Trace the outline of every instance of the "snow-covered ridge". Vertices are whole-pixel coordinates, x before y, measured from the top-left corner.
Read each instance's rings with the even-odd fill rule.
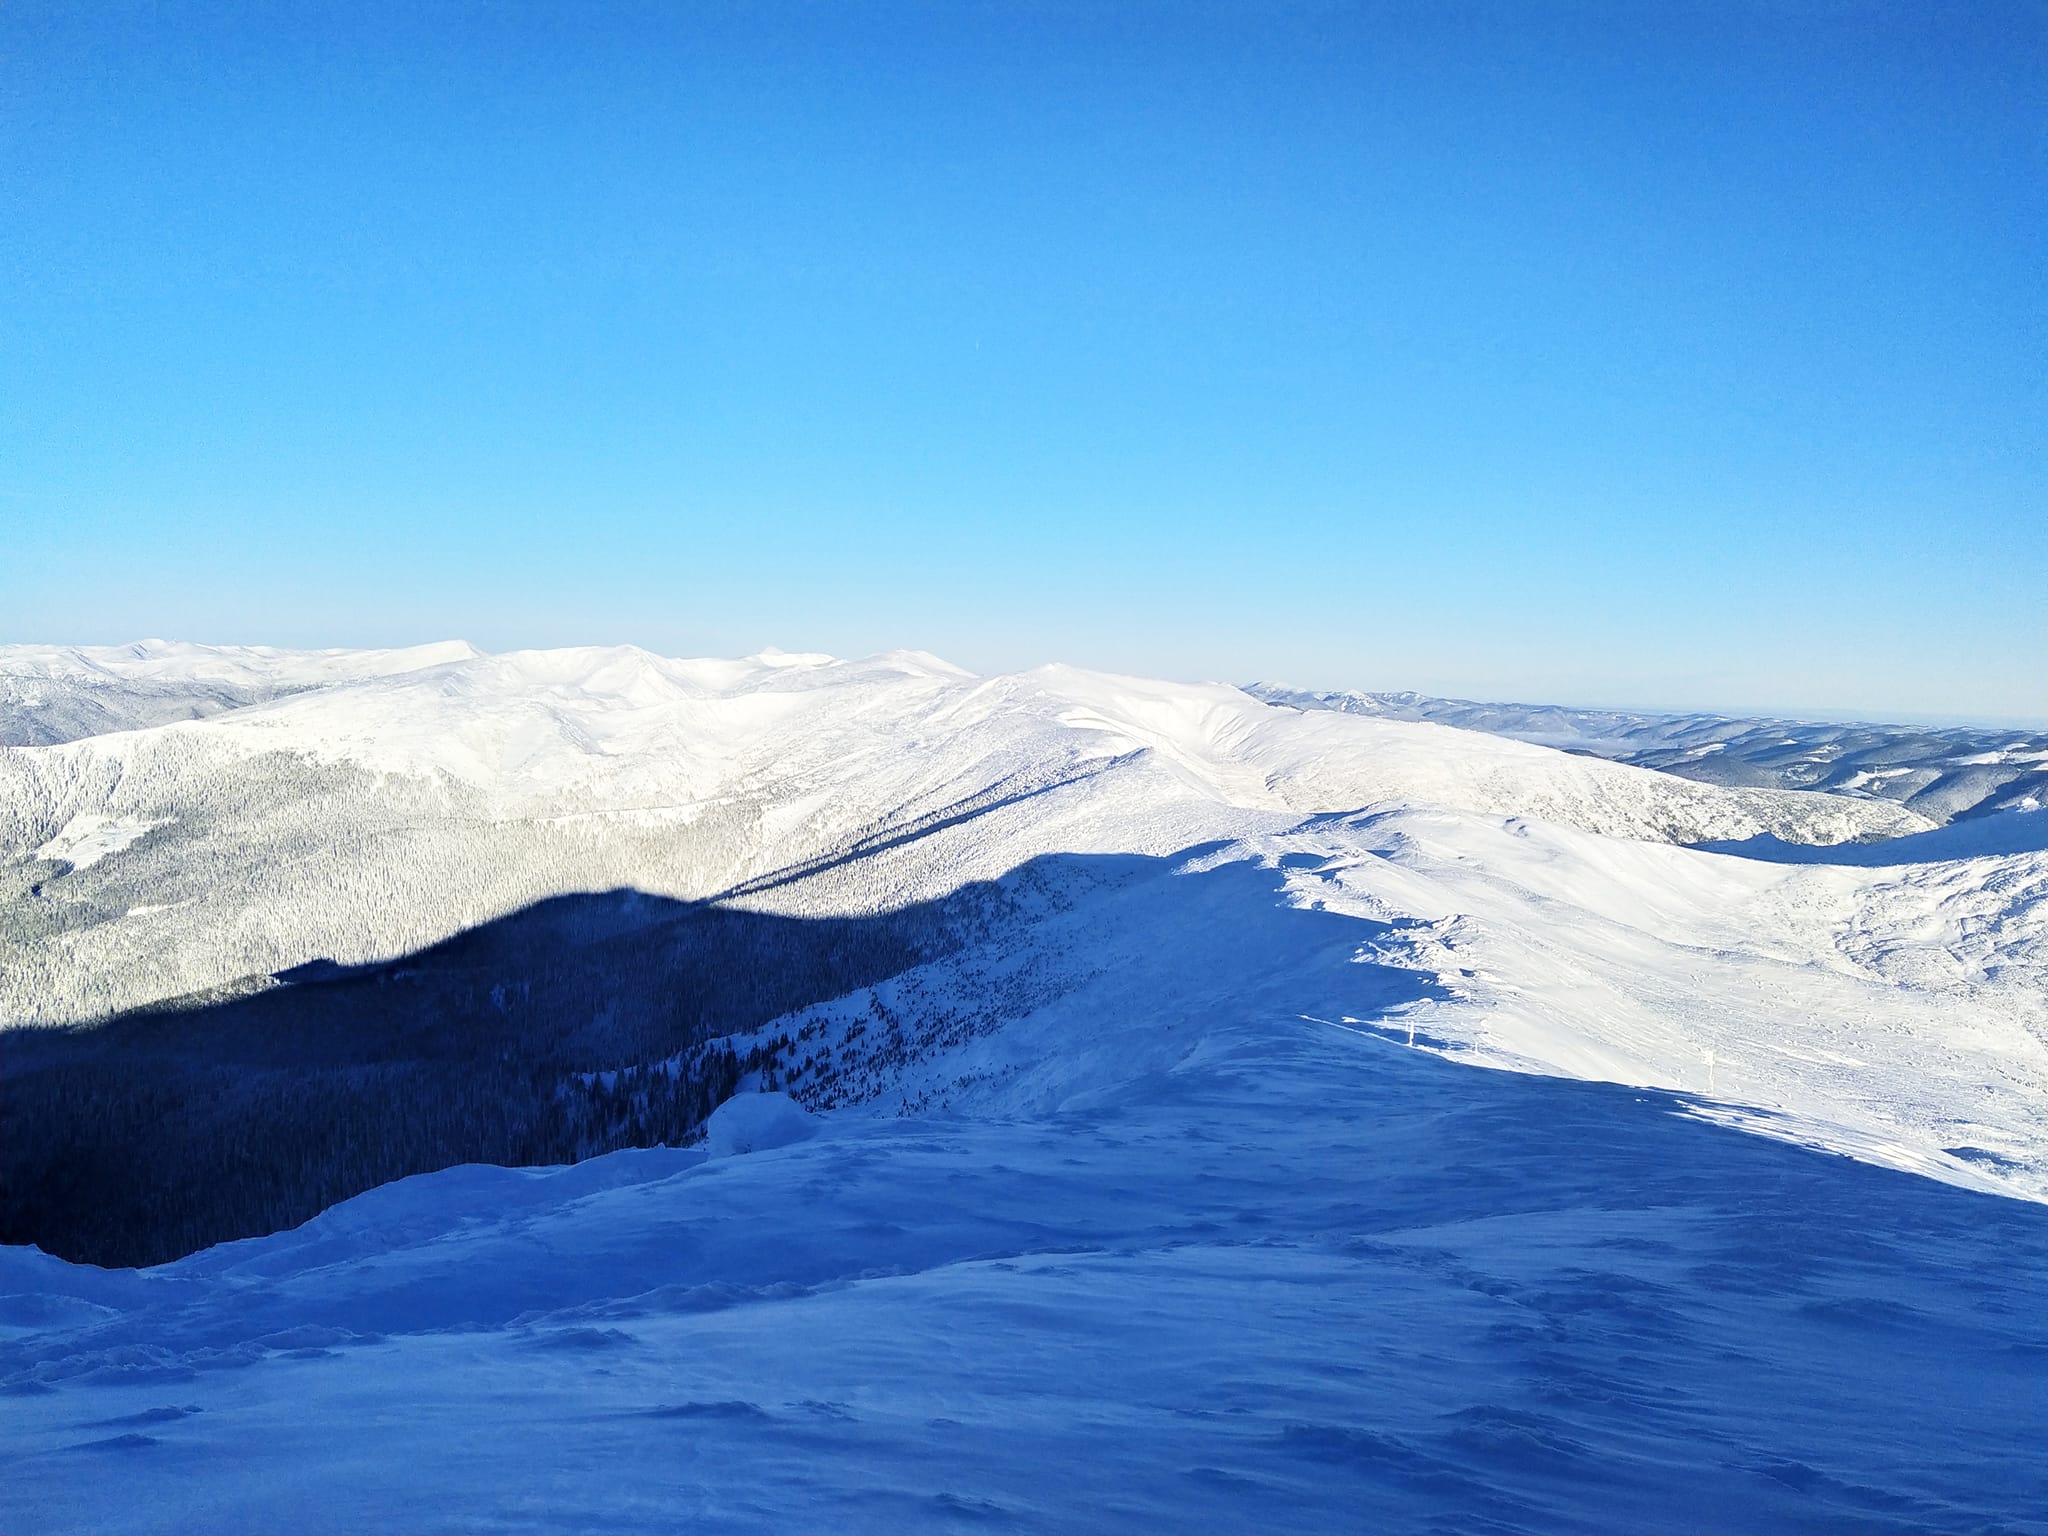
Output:
[[[68,678],[203,682],[274,688],[298,688],[411,671],[478,658],[482,653],[463,641],[436,642],[395,649],[344,649],[298,650],[259,646],[218,646],[150,639],[125,645],[95,646],[0,645],[0,673]]]
[[[217,988],[178,1016],[193,1030],[273,1004],[253,1049],[366,1020],[432,1044],[444,1003],[495,1067],[510,999],[537,977],[595,978],[589,994],[534,987],[536,1015],[589,1047],[634,964],[649,1017],[668,1013],[683,947],[657,924],[702,921],[846,936],[927,895],[975,904],[945,942],[781,995],[735,1028],[687,1019],[678,1045],[729,1067],[703,1143],[592,1155],[550,1168],[414,1166],[293,1228],[135,1272],[0,1247],[0,1439],[21,1474],[0,1482],[8,1529],[1657,1529],[1686,1508],[1704,1530],[2027,1530],[2044,1501],[2038,1300],[2048,1273],[2048,838],[2041,813],[1928,822],[1884,801],[1731,789],[1440,725],[1277,709],[1225,688],[1057,668],[981,679],[918,654],[667,660],[629,647],[372,661],[207,716],[0,750],[0,1022],[89,1018]],[[653,1103],[653,1085],[698,1084],[671,1047],[579,1063],[565,1082],[608,1117]],[[350,1101],[270,1092],[279,1062],[229,1121],[235,1177],[245,1148]],[[315,1124],[359,1141],[370,1103],[410,1131],[417,1100],[366,1095]],[[108,1183],[131,1186],[170,1128],[145,1116]],[[45,1039],[145,1041],[167,1016]],[[61,1200],[82,1165],[36,1137]],[[130,1064],[147,1108],[166,1058]]]
[[[410,670],[389,654],[316,658],[333,680],[207,718],[0,752],[0,856],[22,866],[19,939],[0,978],[0,1022],[63,1021],[322,958],[358,962],[402,953],[546,895],[626,885],[692,900],[839,865],[785,898],[807,910],[856,911],[932,897],[1049,853],[1169,853],[1205,839],[1274,830],[1308,815],[1404,805],[1537,818],[1608,836],[1682,842],[1771,838],[1801,844],[1898,835],[1926,824],[1888,803],[1778,792],[1725,790],[1473,732],[1269,708],[1230,686],[1164,684],[1055,666],[983,680],[916,651],[849,661],[772,654],[739,660],[669,660],[629,646],[460,656],[429,647]],[[112,824],[172,827],[59,879],[35,863],[71,827]],[[253,665],[247,656],[154,646],[133,665],[210,674]],[[176,924],[147,932],[99,917],[140,907],[175,909]],[[271,676],[304,679],[310,662],[266,656]]]
[[[1357,922],[1354,951],[1441,977],[1448,999],[1426,1032],[1493,1063],[1734,1096],[1871,1156],[2018,1192],[2048,1192],[2043,840],[1981,833],[1932,838],[1928,820],[1885,800],[1707,784],[1481,732],[1325,710],[1276,709],[1229,685],[1166,683],[1057,666],[981,679],[921,652],[675,660],[627,646],[480,655],[461,645],[395,653],[222,652],[155,644],[90,659],[155,677],[292,680],[292,691],[198,719],[0,752],[0,1023],[75,1022],[328,959],[346,964],[399,957],[550,895],[625,887],[686,901],[722,897],[789,914],[863,914],[940,896],[1046,857],[1181,857],[1204,847],[1291,867],[1284,902]],[[960,1101],[982,1051],[1034,1047],[1042,1076],[1064,1047],[1007,1024],[961,1057],[946,1002],[925,1029],[919,1093]],[[1148,920],[1142,901],[1088,923],[1056,952],[1124,954]],[[1282,947],[1249,953],[1212,995],[1269,988]],[[1898,839],[1911,862],[1872,863],[1878,839]],[[1249,917],[1206,908],[1203,923],[1241,928]],[[1149,1029],[1142,995],[1118,1003]]]
[[[121,646],[70,647],[24,645],[0,646],[0,745],[44,745],[226,713],[297,691],[343,681],[394,674],[476,658],[480,653],[463,642],[444,642],[393,650],[296,651],[265,647],[223,647],[152,640]]]
[[[334,680],[212,722],[204,739],[255,750],[285,748],[392,772],[448,775],[504,802],[571,791],[617,804],[673,775],[694,784],[721,765],[796,760],[821,767],[862,751],[866,768],[898,738],[926,743],[975,734],[1002,739],[1012,758],[1080,762],[1144,751],[1201,795],[1245,810],[1330,811],[1390,800],[1547,817],[1620,835],[1687,841],[1772,834],[1796,842],[1828,842],[1925,830],[1924,820],[1883,806],[1757,791],[1721,792],[1485,734],[1331,714],[1301,715],[1264,709],[1234,687],[1159,683],[1059,666],[982,680],[920,652],[893,652],[856,662],[772,653],[739,661],[665,659],[630,646],[446,657],[437,646],[415,654],[370,653],[353,664],[344,655],[315,653]],[[250,666],[246,656],[186,659],[195,678]],[[300,657],[272,673],[304,682],[307,652]]]
[[[1255,682],[1246,690],[1276,706],[1452,725],[1629,763],[1696,780],[1723,785],[1817,790],[1890,799],[1938,822],[2005,810],[2048,808],[2048,733],[1989,726],[1909,726],[1578,708],[1433,698],[1410,692],[1313,691]]]

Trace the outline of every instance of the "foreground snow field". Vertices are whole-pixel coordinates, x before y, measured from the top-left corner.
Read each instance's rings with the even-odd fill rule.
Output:
[[[145,678],[155,712],[203,684],[209,717],[0,752],[0,1023],[76,1022],[207,988],[264,987],[293,965],[391,959],[556,892],[621,888],[797,915],[860,914],[996,880],[1004,919],[965,948],[777,1020],[735,1046],[787,1039],[775,1078],[809,1108],[740,1106],[703,1147],[618,1153],[559,1170],[449,1169],[373,1190],[298,1227],[141,1271],[94,1271],[21,1247],[0,1250],[0,1440],[21,1472],[0,1487],[0,1530],[1170,1529],[2048,1531],[2048,841],[2037,813],[1942,827],[1882,800],[1716,787],[1468,731],[1265,705],[1241,693],[1054,669],[980,680],[925,655],[675,662],[636,652],[225,653],[162,645],[92,663]]]
[[[290,1234],[221,1247],[151,1272],[96,1272],[16,1249],[0,1253],[9,1395],[0,1399],[0,1526],[20,1532],[1045,1530],[2041,1532],[2047,1525],[2048,1212],[1690,1119],[1666,1094],[1465,1068],[1365,1033],[1271,1015],[1189,1035],[1179,1062],[1044,1117],[827,1118],[827,1134],[788,1147],[704,1161],[699,1150],[623,1152],[562,1170],[453,1169],[368,1193]]]

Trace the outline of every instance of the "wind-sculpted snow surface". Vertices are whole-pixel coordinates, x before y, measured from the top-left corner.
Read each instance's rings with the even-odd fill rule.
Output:
[[[1882,870],[1773,864],[1595,836],[1519,820],[1397,811],[1317,818],[1287,832],[1218,845],[1189,858],[1070,879],[1063,904],[991,942],[774,1023],[740,1043],[789,1038],[780,1070],[811,1102],[1034,1115],[1108,1076],[1169,1060],[1181,1041],[1161,1020],[1211,1007],[1227,1015],[1267,1008],[1382,1031],[1469,1063],[1686,1090],[1710,1113],[1761,1131],[1984,1190],[2048,1201],[2048,856]],[[1386,976],[1432,978],[1429,989],[1375,990]]]
[[[42,1532],[306,1531],[1173,1531],[2037,1533],[2045,1528],[2048,1211],[1702,1124],[1661,1093],[1458,1067],[1366,1031],[1261,1011],[1214,1018],[1192,997],[1159,1025],[1179,1036],[1150,1066],[1036,1116],[827,1117],[822,1137],[710,1162],[696,1149],[620,1153],[557,1171],[462,1168],[385,1187],[287,1233],[140,1273],[75,1269],[22,1248],[0,1252],[1,1528]]]
[[[357,996],[486,994],[465,1028],[519,1015],[471,972],[502,957],[504,996],[576,999],[577,972],[532,939],[563,892],[621,892],[572,909],[687,924],[695,912],[842,933],[928,900],[945,937],[841,956],[833,985],[764,1007],[714,1045],[753,1101],[728,1111],[716,1146],[612,1153],[561,1170],[454,1168],[385,1186],[285,1231],[136,1272],[90,1271],[20,1247],[0,1253],[0,1443],[20,1472],[0,1487],[0,1529],[1062,1530],[2043,1531],[2048,1294],[2048,837],[2022,812],[1944,828],[1884,800],[1721,787],[1443,726],[1271,708],[1238,691],[1051,669],[981,680],[923,654],[675,662],[622,648],[383,663],[209,718],[0,753],[0,1008],[12,1024],[86,1021],[187,994],[170,1018],[199,1044],[225,1019],[264,1049],[298,1006],[331,1048]],[[577,1058],[575,1083],[630,1122],[655,1082],[703,1084],[699,1060]],[[624,993],[549,1026],[580,1051],[670,1037],[617,1017]],[[150,1028],[136,1013],[14,1061]]]

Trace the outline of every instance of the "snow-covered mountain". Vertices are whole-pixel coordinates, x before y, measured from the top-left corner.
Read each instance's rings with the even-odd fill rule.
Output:
[[[1985,726],[1924,727],[1725,716],[1699,713],[1672,714],[1444,699],[1411,692],[1314,691],[1254,682],[1246,691],[1281,707],[1346,712],[1384,719],[1432,722],[1503,735],[1727,786],[1805,789],[1893,800],[1939,822],[2015,809],[2034,810],[2048,806],[2048,732]]]
[[[2037,1529],[2048,1260],[2048,814],[2013,811],[1943,826],[1887,799],[1710,784],[1491,734],[1058,667],[981,679],[922,653],[677,662],[629,648],[517,653],[226,653],[162,646],[92,664],[166,689],[248,688],[213,713],[0,750],[0,1022],[75,1027],[3,1036],[10,1125],[36,1128],[1,1188],[14,1242],[30,1210],[95,1253],[177,1181],[146,1158],[200,1120],[245,1205],[180,1209],[165,1252],[287,1224],[409,1167],[607,1152],[563,1171],[447,1170],[372,1190],[299,1226],[130,1275],[0,1252],[0,1439],[37,1470],[0,1496],[8,1528],[494,1526],[1162,1529],[1195,1517],[1280,1528],[1509,1529],[1760,1529]],[[795,1105],[684,1150],[606,1151],[689,1134],[732,1087],[786,1091]],[[394,1165],[333,1161],[418,1132],[429,1081],[445,1125]],[[444,1470],[380,1482],[360,1471],[427,1447]]]
[[[1493,1062],[1720,1094],[1894,1161],[2048,1194],[2037,1116],[2045,1087],[2041,820],[2001,817],[1964,863],[1908,839],[1896,863],[1869,842],[1930,832],[1929,823],[1884,800],[1718,787],[1490,735],[1340,712],[1269,708],[1235,688],[1158,683],[1057,667],[983,680],[918,652],[851,661],[773,653],[738,661],[670,661],[630,647],[481,656],[458,644],[397,653],[269,653],[153,645],[120,664],[154,677],[290,686],[289,695],[203,719],[0,753],[0,856],[12,870],[0,954],[0,1018],[15,1025],[80,1022],[173,999],[249,990],[312,962],[386,963],[563,892],[617,889],[798,917],[855,917],[933,900],[1044,861],[1133,855],[1199,871],[1238,861],[1282,870],[1269,897],[1293,911],[1355,916],[1352,949],[1439,979],[1427,1030]],[[1121,946],[1158,897],[1126,903],[1102,926],[1090,885],[1080,926]],[[957,1100],[958,1052],[938,1052],[929,1097]],[[1100,967],[1087,945],[1061,935],[1049,947],[1078,976]],[[1027,921],[993,942],[1022,958],[1049,930]],[[1230,973],[1250,988],[1272,967],[1246,954]],[[1037,979],[1033,998],[1068,988],[1065,972]],[[1046,1042],[1036,1072],[1075,1054]]]
[[[1057,668],[980,680],[924,655],[894,654],[853,663],[778,654],[739,662],[678,662],[623,648],[474,657],[386,675],[388,654],[365,657],[360,675],[205,719],[0,754],[0,856],[14,863],[16,941],[0,982],[0,1021],[50,1024],[92,1017],[324,957],[346,962],[396,956],[550,894],[621,886],[693,900],[773,881],[801,887],[771,900],[792,910],[846,912],[928,897],[1048,853],[1170,853],[1208,839],[1291,828],[1307,815],[1404,804],[1488,816],[1522,815],[1607,836],[1683,843],[1760,837],[1819,844],[1924,830],[1928,822],[1886,804],[1764,791],[1727,792],[1480,734],[1265,708],[1232,687],[1166,685]]]
[[[471,646],[453,642],[382,651],[296,651],[262,647],[217,647],[151,640],[123,647],[0,646],[0,745],[47,745],[104,733],[201,718],[337,681],[390,674],[478,655]]]

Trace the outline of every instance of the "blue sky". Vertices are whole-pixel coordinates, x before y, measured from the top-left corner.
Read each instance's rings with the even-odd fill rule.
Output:
[[[1144,673],[1590,702],[2048,718],[2048,259],[2048,12],[2038,5],[1769,4],[1171,5],[10,6],[0,17],[0,640],[393,644],[457,634],[487,647],[630,640],[670,654],[921,646],[983,671],[1057,659]]]

